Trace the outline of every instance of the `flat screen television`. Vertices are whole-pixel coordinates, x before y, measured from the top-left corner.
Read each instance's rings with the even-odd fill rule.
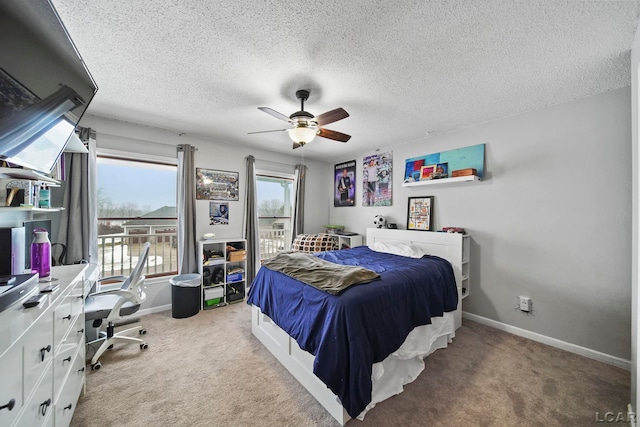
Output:
[[[97,87],[53,6],[49,0],[1,0],[0,5],[0,39],[4,40],[0,46],[0,160],[12,166],[19,166],[47,174],[51,172],[70,138],[75,137],[75,128],[97,91]]]

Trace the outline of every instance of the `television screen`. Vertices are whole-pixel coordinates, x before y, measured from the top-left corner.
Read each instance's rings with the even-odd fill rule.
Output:
[[[4,40],[0,48],[0,159],[8,163],[48,174],[52,171],[80,119],[97,91],[97,87],[76,49],[50,0],[1,0],[0,5],[0,39]]]
[[[4,157],[4,161],[48,174],[51,172],[62,152],[70,135],[74,130],[75,126],[66,119],[60,118],[40,136],[31,141],[24,149],[11,156]]]

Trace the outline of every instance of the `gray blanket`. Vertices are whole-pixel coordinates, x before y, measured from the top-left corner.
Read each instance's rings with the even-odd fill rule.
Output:
[[[309,254],[300,252],[286,252],[278,254],[276,257],[263,261],[262,265],[274,271],[278,271],[304,283],[331,294],[335,295],[352,285],[368,283],[375,280],[379,279],[380,275],[373,271],[362,267],[341,265],[330,262]]]

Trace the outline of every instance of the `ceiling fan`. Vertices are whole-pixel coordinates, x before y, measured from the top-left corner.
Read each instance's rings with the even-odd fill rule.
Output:
[[[304,110],[304,103],[309,97],[309,90],[298,90],[295,95],[301,102],[301,109],[288,117],[268,107],[257,107],[262,111],[288,123],[293,127],[289,128],[265,131],[249,132],[249,134],[254,134],[272,132],[288,131],[288,133],[293,142],[293,149],[299,148],[313,140],[317,134],[317,136],[342,142],[347,142],[352,136],[343,133],[323,128],[322,126],[347,118],[350,115],[342,108],[338,108],[316,116]]]

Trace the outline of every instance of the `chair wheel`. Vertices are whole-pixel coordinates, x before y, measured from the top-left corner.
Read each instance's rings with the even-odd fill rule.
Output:
[[[139,332],[140,335],[145,335],[147,333],[146,329],[141,329]]]
[[[97,363],[91,365],[91,369],[95,371],[95,370],[99,370],[100,369],[102,365],[101,362],[97,362]]]
[[[146,343],[142,343],[141,345],[140,343],[140,348],[142,349],[146,349],[148,348],[148,344]]]

